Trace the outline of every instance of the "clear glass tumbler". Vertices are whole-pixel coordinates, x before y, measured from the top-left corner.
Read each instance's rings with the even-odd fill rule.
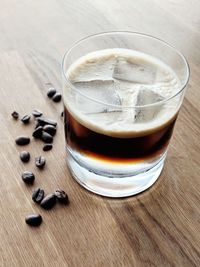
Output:
[[[94,35],[83,39],[74,44],[65,54],[62,65],[63,83],[63,94],[65,113],[65,134],[68,166],[74,178],[83,186],[89,190],[100,195],[111,197],[123,197],[134,195],[147,189],[157,180],[163,168],[168,146],[189,79],[189,69],[187,61],[182,54],[164,41],[148,35],[131,32],[108,32]]]

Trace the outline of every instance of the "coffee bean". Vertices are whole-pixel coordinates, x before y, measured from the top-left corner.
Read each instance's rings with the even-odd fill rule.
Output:
[[[66,205],[69,204],[69,200],[68,196],[65,192],[65,191],[58,189],[55,191],[55,195],[59,203]]]
[[[52,149],[53,147],[53,145],[51,144],[45,144],[43,147],[43,151],[48,151]]]
[[[51,98],[56,94],[56,89],[52,87],[48,89],[47,94],[48,97]]]
[[[16,144],[21,146],[26,145],[30,143],[30,138],[26,136],[20,136],[15,139]]]
[[[55,127],[57,126],[57,122],[50,119],[42,118],[38,117],[40,118],[37,118],[37,122],[38,122],[40,126],[49,125],[51,125]]]
[[[53,207],[56,203],[56,198],[55,194],[48,194],[42,201],[40,205],[41,205],[41,207],[48,210],[52,208],[53,208]]]
[[[22,117],[21,120],[24,124],[28,124],[30,120],[31,116],[30,115],[26,115]]]
[[[43,113],[39,110],[36,109],[32,111],[32,115],[35,117],[39,117],[43,115]]]
[[[18,112],[14,111],[13,110],[12,114],[11,114],[14,119],[18,119],[19,117],[19,116]]]
[[[45,165],[46,161],[44,157],[42,156],[37,157],[35,159],[35,163],[38,168],[42,169]]]
[[[36,189],[35,188],[32,194],[32,200],[37,203],[41,203],[42,199],[43,201],[44,195],[44,190],[39,188]]]
[[[49,134],[47,132],[43,131],[42,134],[41,139],[46,143],[52,143],[53,141],[53,137]]]
[[[33,183],[35,179],[35,177],[33,173],[29,171],[24,171],[22,174],[22,179],[25,183],[29,184],[33,184]]]
[[[55,127],[51,125],[45,125],[43,128],[43,130],[52,136],[54,136],[56,133],[56,127]]]
[[[43,130],[43,128],[44,127],[40,126],[36,128],[33,133],[32,136],[36,138],[41,138]]]
[[[25,221],[28,225],[33,226],[39,226],[42,222],[42,216],[38,214],[29,214],[31,215],[27,215],[25,219]]]
[[[52,98],[53,101],[56,102],[60,102],[62,97],[60,93],[56,93]]]
[[[26,151],[21,151],[20,153],[20,157],[21,161],[26,162],[28,162],[30,159],[30,153]]]

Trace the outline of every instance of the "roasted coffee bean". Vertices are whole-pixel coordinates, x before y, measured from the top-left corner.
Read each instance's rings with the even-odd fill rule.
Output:
[[[32,135],[33,137],[37,138],[41,138],[43,130],[43,127],[42,126],[38,126],[34,131]]]
[[[35,159],[35,163],[38,168],[42,169],[45,165],[46,161],[44,157],[42,156],[37,157]]]
[[[43,113],[39,110],[36,109],[32,111],[32,115],[35,117],[39,117],[43,115]]]
[[[12,114],[11,114],[14,119],[18,119],[19,117],[19,116],[18,112],[14,111],[13,110]]]
[[[60,102],[62,97],[60,93],[56,93],[52,98],[53,101],[56,102]]]
[[[51,98],[56,94],[56,89],[52,87],[48,89],[47,94],[48,97]]]
[[[43,151],[48,151],[52,149],[53,147],[53,145],[51,144],[45,144],[43,147]]]
[[[56,203],[56,198],[55,194],[48,194],[42,201],[40,205],[41,205],[41,207],[48,210],[52,208],[53,208],[53,207]]]
[[[21,161],[26,162],[28,162],[30,159],[30,153],[26,151],[21,151],[20,153],[20,157]]]
[[[35,177],[33,173],[29,171],[24,171],[22,174],[22,179],[25,183],[29,184],[33,184],[33,183],[35,179]]]
[[[25,219],[25,221],[28,225],[33,226],[39,226],[42,222],[42,216],[38,214],[29,214],[31,215],[27,215]]]
[[[40,126],[49,125],[53,125],[55,128],[57,126],[57,122],[50,119],[42,118],[38,117],[40,118],[37,118],[37,122],[38,122]]]
[[[26,115],[22,117],[21,120],[24,124],[28,124],[30,120],[31,116],[30,115]]]
[[[51,125],[45,125],[43,128],[43,130],[52,136],[54,136],[56,133],[56,127],[55,127]]]
[[[36,189],[35,188],[32,194],[32,200],[37,203],[41,203],[42,199],[43,201],[44,195],[44,190],[39,188]]]
[[[42,134],[41,139],[46,143],[52,143],[53,141],[53,137],[49,134],[47,132],[43,131]]]
[[[26,136],[20,136],[15,139],[16,144],[21,146],[26,145],[30,143],[30,138]]]
[[[68,195],[62,190],[58,189],[55,191],[55,195],[59,203],[66,205],[69,204],[69,200]]]

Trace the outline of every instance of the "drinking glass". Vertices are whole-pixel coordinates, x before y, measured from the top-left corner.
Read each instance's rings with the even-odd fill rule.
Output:
[[[67,159],[68,166],[72,175],[76,180],[80,184],[87,189],[100,195],[111,197],[124,197],[134,195],[145,190],[155,183],[161,173],[167,153],[169,143],[177,116],[182,103],[189,78],[189,66],[184,56],[178,51],[164,41],[149,35],[133,32],[108,32],[94,35],[85,38],[77,42],[65,53],[62,64],[64,113],[65,121],[64,123],[66,143]],[[173,83],[170,85],[173,93],[167,97],[149,103],[147,98],[147,104],[127,106],[115,104],[110,100],[104,101],[96,95],[96,97],[86,94],[72,82],[69,73],[71,66],[83,57],[90,53],[100,51],[105,49],[126,49],[147,55],[163,63],[173,71],[177,78],[178,84],[175,89]],[[111,128],[112,124],[119,125],[124,117],[129,116],[132,114],[145,114],[145,121],[134,122],[130,127],[135,130],[131,131],[128,126],[121,129],[121,131],[116,127]],[[98,113],[97,110],[103,110],[102,114],[97,114],[96,120],[91,121],[90,114]],[[164,85],[157,83],[158,90],[165,90]],[[110,121],[110,115],[113,111],[112,117],[114,121]],[[101,124],[98,117],[98,116],[101,116]],[[153,119],[151,114],[154,114]]]

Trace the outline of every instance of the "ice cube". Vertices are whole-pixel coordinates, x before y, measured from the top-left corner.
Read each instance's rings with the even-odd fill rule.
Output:
[[[133,63],[123,58],[118,58],[115,65],[113,73],[113,78],[124,81],[143,84],[153,84],[156,78],[156,68],[152,66],[148,65],[143,62]]]
[[[100,80],[96,79],[96,80],[77,82],[74,83],[74,85],[80,92],[80,94],[76,94],[76,102],[77,106],[80,110],[86,114],[100,113],[105,112],[103,113],[109,112],[120,111],[120,107],[113,107],[108,105],[112,105],[121,106],[121,100],[117,92],[116,91],[116,86],[113,80]],[[89,97],[91,99],[89,99],[84,97],[81,95],[82,94]],[[92,99],[97,100],[97,101],[97,102],[92,100],[89,100]],[[98,101],[102,102],[103,102],[103,104],[99,103],[98,102]]]
[[[89,60],[82,65],[80,65],[76,72],[71,72],[70,74],[70,78],[71,82],[85,82],[92,81],[97,79],[104,80],[112,80],[112,76],[113,70],[112,61],[108,60],[107,61],[103,60],[101,61],[99,58],[98,62],[95,58],[93,61]]]
[[[141,88],[138,92],[137,97],[136,106],[143,106],[155,103],[160,101],[164,99],[161,95],[153,91],[148,88]],[[149,121],[155,118],[161,109],[161,107],[162,106],[158,105],[153,106],[141,107],[136,108],[135,117],[135,122],[144,122]]]
[[[152,104],[156,102],[158,102],[164,99],[160,94],[148,88],[143,87],[138,90],[137,99],[137,105],[140,106],[145,105]]]

